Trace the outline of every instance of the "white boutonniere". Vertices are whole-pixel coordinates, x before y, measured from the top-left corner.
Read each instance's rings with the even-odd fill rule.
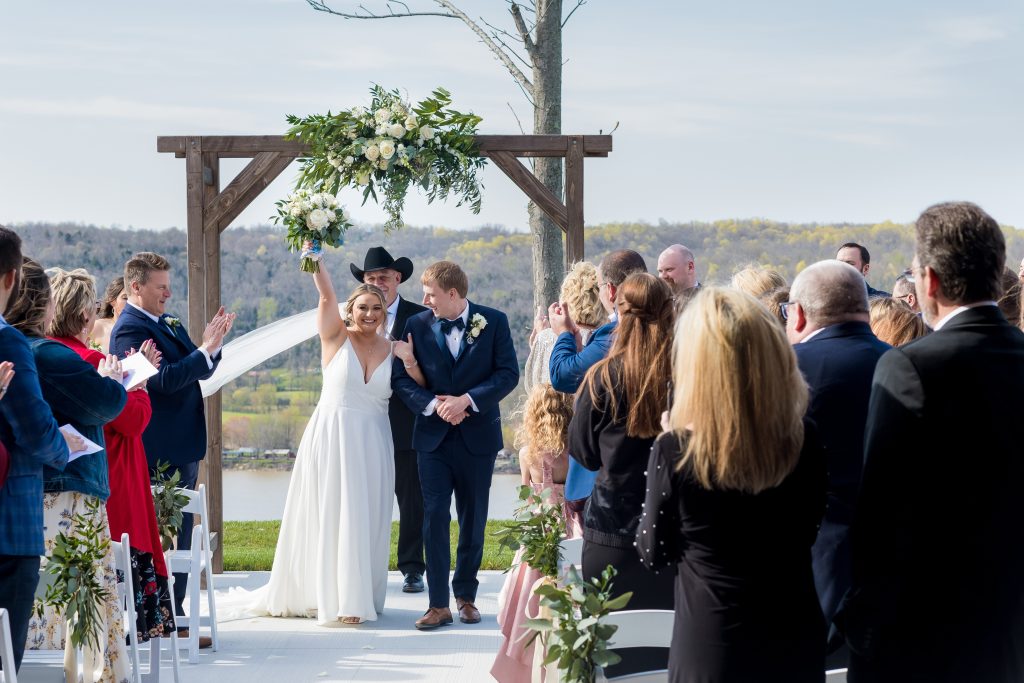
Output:
[[[168,315],[163,318],[163,320],[173,331],[177,331],[177,328],[181,326],[181,320],[174,316]]]
[[[482,330],[486,327],[487,323],[486,319],[482,314],[477,313],[472,316],[467,332],[466,341],[467,344],[472,344],[480,334]]]

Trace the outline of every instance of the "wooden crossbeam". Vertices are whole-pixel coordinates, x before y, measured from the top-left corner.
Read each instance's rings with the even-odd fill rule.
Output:
[[[507,151],[521,157],[561,157],[565,155],[570,137],[583,138],[583,156],[588,157],[607,157],[612,150],[612,135],[567,136],[563,135],[477,135],[476,142],[481,156],[490,156],[493,151]],[[241,157],[251,157],[261,152],[277,152],[300,157],[308,151],[303,141],[287,140],[282,136],[263,135],[258,136],[202,136],[202,143],[204,152],[215,152],[220,158]],[[184,157],[188,149],[189,136],[159,136],[157,140],[157,152],[162,153],[173,153],[177,156]]]
[[[532,200],[565,232],[568,230],[568,215],[565,205],[520,162],[513,153],[506,151],[492,151],[489,158]]]
[[[265,151],[256,153],[252,160],[231,183],[209,201],[205,208],[204,229],[222,231],[295,159],[289,154]],[[210,154],[205,148],[207,138],[203,137],[204,153]]]

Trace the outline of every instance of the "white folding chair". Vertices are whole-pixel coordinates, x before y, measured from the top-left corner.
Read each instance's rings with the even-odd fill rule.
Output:
[[[123,533],[119,542],[111,540],[111,548],[114,556],[116,569],[122,574],[123,581],[117,583],[117,596],[122,605],[126,632],[128,633],[130,653],[132,668],[132,680],[136,683],[141,683],[141,669],[135,607],[135,592],[131,567],[129,537],[128,533]]]
[[[602,622],[618,626],[609,643],[609,649],[616,650],[640,647],[652,647],[670,649],[675,615],[673,610],[624,610],[610,613],[602,618]],[[607,678],[602,669],[597,670],[594,683],[617,681],[633,683],[668,683],[668,669],[637,673]]]
[[[191,550],[175,550],[167,554],[170,573],[188,573],[187,595],[189,600],[189,616],[176,616],[178,628],[188,628],[189,632],[188,644],[189,662],[193,664],[198,663],[200,629],[203,625],[209,627],[213,650],[217,651],[219,647],[212,570],[212,559],[209,528],[209,517],[205,485],[200,485],[197,491],[179,488],[177,491],[189,498],[189,502],[182,509],[186,512],[201,515],[201,523],[193,526]],[[200,617],[200,601],[201,581],[204,576],[206,581],[209,617]]]
[[[582,563],[582,558],[583,538],[573,538],[571,539],[562,539],[560,545],[561,551],[559,567],[561,576],[565,576],[570,565],[580,568]]]
[[[49,667],[63,666],[65,658],[64,649],[30,649],[26,646],[22,661],[23,669],[26,664],[31,665],[45,665]],[[47,588],[56,581],[56,577],[45,570],[45,565],[39,569],[39,578],[34,596],[36,600],[44,600]],[[80,681],[84,679],[84,648],[77,647],[74,654]],[[65,622],[65,637],[67,627]]]
[[[848,670],[844,667],[839,669],[829,670],[826,671],[826,683],[846,683]]]
[[[5,608],[0,608],[0,661],[5,669],[0,670],[0,683],[17,683],[17,676],[13,648],[13,639],[7,611]]]

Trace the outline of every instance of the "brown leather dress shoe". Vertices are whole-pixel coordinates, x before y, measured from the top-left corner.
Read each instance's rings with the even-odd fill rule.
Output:
[[[199,649],[207,649],[212,648],[212,637],[199,635]],[[189,629],[178,629],[178,638],[187,640],[189,637]]]
[[[480,612],[471,601],[468,601],[458,597],[456,600],[459,616],[462,623],[471,624],[479,623],[481,620]]]
[[[415,622],[415,628],[419,630],[432,630],[445,625],[449,625],[453,623],[453,619],[451,611],[448,607],[430,607],[422,617]]]

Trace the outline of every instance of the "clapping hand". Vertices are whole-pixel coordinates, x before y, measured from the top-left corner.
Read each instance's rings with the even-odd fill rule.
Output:
[[[15,374],[13,362],[5,361],[0,363],[0,399],[2,399],[6,394],[9,385]]]
[[[548,319],[547,312],[542,306],[538,305],[536,308],[536,312],[533,327],[530,335],[529,342],[530,346],[534,345],[537,335],[544,329],[550,328],[550,324]]]
[[[122,382],[124,374],[120,361],[116,355],[108,354],[98,362],[97,372],[102,376],[113,380],[119,383]]]
[[[138,352],[142,354],[155,368],[159,368],[162,358],[162,354],[156,346],[152,339],[147,339],[142,344]],[[145,390],[148,380],[143,380],[129,391]],[[132,348],[125,353],[126,357],[136,353],[136,349]]]
[[[223,305],[218,310],[217,314],[213,317],[204,330],[202,338],[202,346],[206,351],[212,355],[223,346],[224,339],[230,330],[237,314],[225,312]]]
[[[565,332],[576,335],[578,331],[577,327],[571,316],[568,304],[565,302],[555,302],[549,306],[548,313],[551,328],[557,336]]]

